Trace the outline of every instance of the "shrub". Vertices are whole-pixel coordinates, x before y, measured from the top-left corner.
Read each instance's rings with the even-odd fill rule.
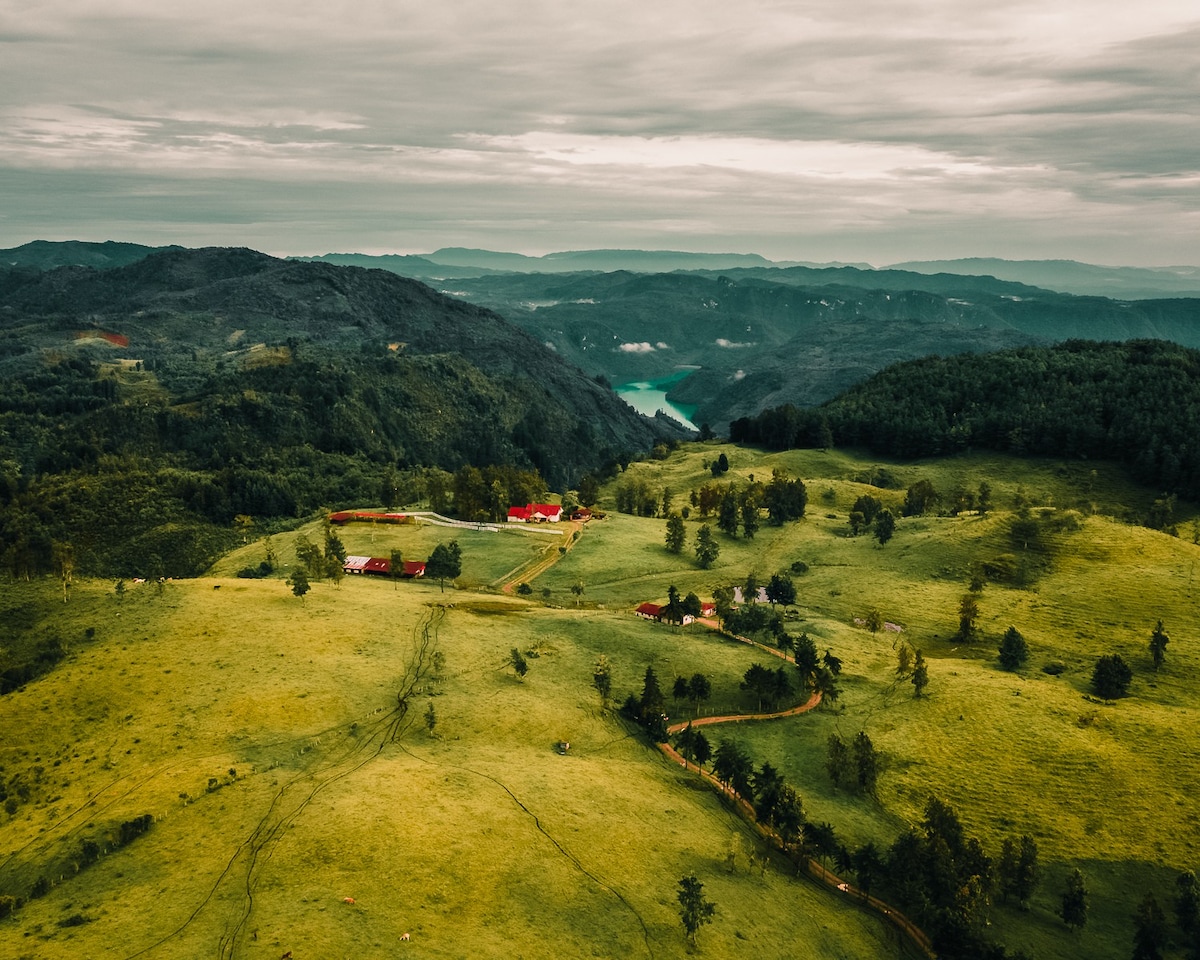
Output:
[[[1106,699],[1115,699],[1125,695],[1132,679],[1132,670],[1118,654],[1101,656],[1097,661],[1092,676],[1092,684],[1098,695]]]

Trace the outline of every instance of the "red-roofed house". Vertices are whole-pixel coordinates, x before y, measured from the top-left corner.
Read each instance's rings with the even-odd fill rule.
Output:
[[[642,604],[636,609],[635,614],[640,617],[656,621],[661,619],[662,607],[657,604],[647,602]]]
[[[553,504],[547,504],[531,503],[524,507],[516,506],[509,507],[507,522],[560,522],[562,514],[562,506]]]

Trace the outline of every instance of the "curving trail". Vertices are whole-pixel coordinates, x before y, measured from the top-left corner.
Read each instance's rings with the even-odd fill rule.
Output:
[[[561,521],[560,526],[571,527],[571,534],[561,543],[553,543],[544,551],[543,555],[516,568],[501,578],[503,594],[512,594],[517,584],[521,582],[529,582],[548,570],[566,554],[560,552],[560,547],[570,551],[578,541],[577,533],[581,535],[584,525],[581,521]]]
[[[670,761],[698,774],[703,780],[732,802],[738,813],[767,841],[791,860],[810,877],[859,904],[875,910],[904,935],[930,960],[937,960],[929,936],[902,913],[880,899],[866,894],[807,856],[790,854],[778,833],[770,826],[759,821],[751,804],[716,777],[713,773],[698,766],[693,768],[686,759],[668,743],[660,743],[658,748]],[[743,714],[699,718],[670,725],[667,729],[668,735],[675,735],[690,726],[695,727],[722,724],[761,721],[799,715],[815,708],[821,701],[821,694],[815,691],[806,702],[787,710],[769,713]],[[697,620],[724,636],[746,643],[787,660],[783,652],[740,636],[725,633],[714,620]]]

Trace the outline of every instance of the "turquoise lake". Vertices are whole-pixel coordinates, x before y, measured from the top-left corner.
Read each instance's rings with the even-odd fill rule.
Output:
[[[690,418],[697,408],[693,405],[674,404],[667,399],[666,392],[673,385],[694,371],[686,370],[668,376],[651,380],[629,382],[615,387],[615,391],[622,399],[639,412],[648,416],[652,416],[661,411],[691,429],[698,429]]]

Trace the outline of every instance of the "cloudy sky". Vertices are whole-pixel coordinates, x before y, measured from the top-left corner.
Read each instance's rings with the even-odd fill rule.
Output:
[[[593,0],[589,2],[215,0],[187,5],[151,0],[5,0],[0,5],[0,248],[39,238],[251,246],[275,254],[421,252],[456,244],[535,253],[602,246],[755,252],[777,259],[873,262],[970,256],[1053,257],[1140,265],[1200,263],[1200,10],[1194,0],[786,0]]]

